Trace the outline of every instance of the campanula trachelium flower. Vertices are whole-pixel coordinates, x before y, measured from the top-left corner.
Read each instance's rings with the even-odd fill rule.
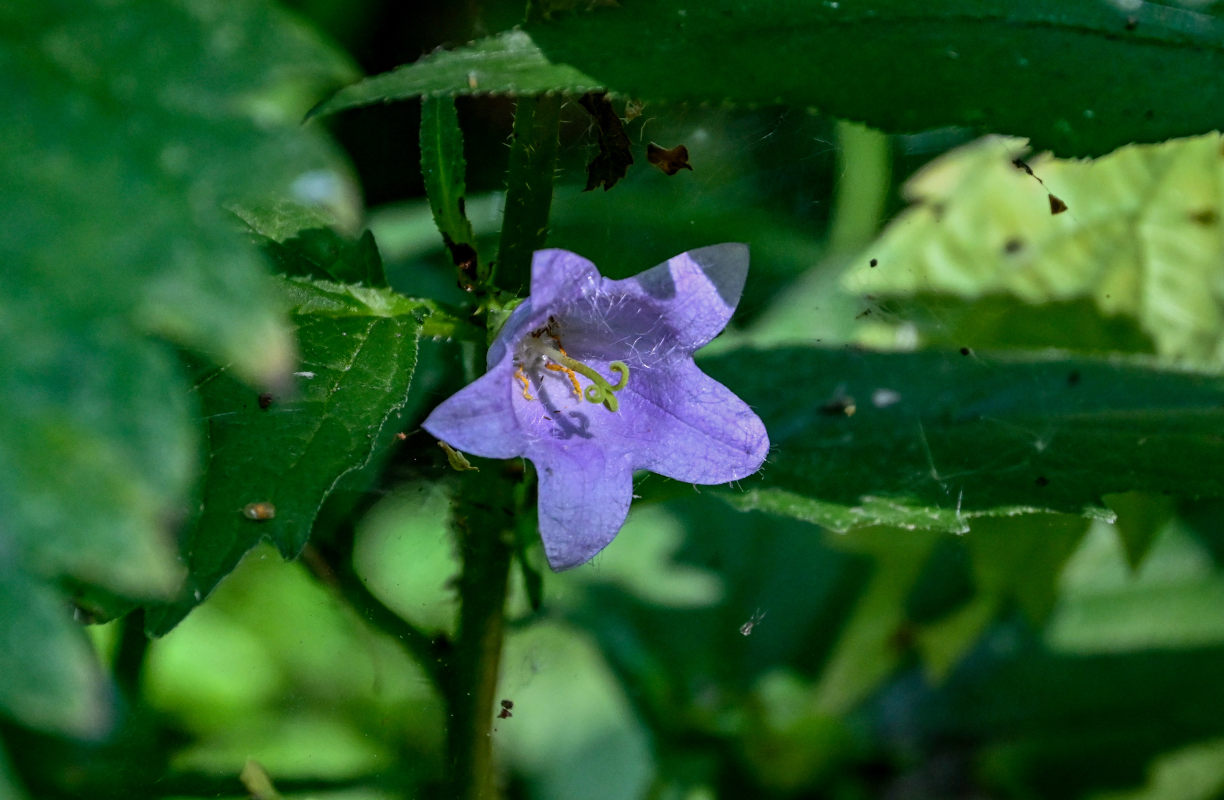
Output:
[[[488,350],[486,374],[439,405],[422,424],[426,431],[460,451],[491,458],[528,458],[537,469],[539,526],[549,564],[556,571],[586,563],[612,540],[627,518],[634,470],[647,470],[692,484],[723,484],[757,472],[770,446],[762,421],[741,399],[697,368],[692,354],[722,331],[737,306],[748,270],[748,248],[741,244],[721,244],[686,252],[628,279],[604,279],[592,262],[565,250],[542,250],[533,257],[530,296],[514,310]]]

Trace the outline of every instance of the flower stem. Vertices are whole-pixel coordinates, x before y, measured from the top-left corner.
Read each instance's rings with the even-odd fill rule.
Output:
[[[447,700],[449,707],[448,754],[453,786],[450,796],[463,800],[491,800],[498,796],[492,760],[491,731],[504,632],[504,611],[519,501],[518,483],[498,470],[466,473],[458,488],[454,510],[454,523],[458,533],[463,565],[459,583],[461,603],[457,640],[447,681]]]
[[[522,294],[529,284],[532,253],[544,246],[552,197],[562,98],[555,93],[536,96],[519,97],[515,116],[514,138],[509,160],[506,203],[494,283],[511,294]]]

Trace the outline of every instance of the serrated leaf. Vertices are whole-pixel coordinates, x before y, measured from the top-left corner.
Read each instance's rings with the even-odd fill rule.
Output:
[[[1090,299],[1103,314],[1132,317],[1163,355],[1219,362],[1224,358],[1224,293],[1217,279],[1224,248],[1220,227],[1224,212],[1224,142],[1218,133],[1151,146],[1131,146],[1094,161],[1070,161],[1041,156],[1026,162],[1040,183],[1012,162],[1026,151],[1023,142],[994,138],[980,140],[935,161],[910,180],[904,191],[912,203],[869,249],[874,268],[865,259],[845,278],[848,288],[875,296],[941,292],[968,299],[1003,292],[1030,303]],[[1052,192],[1067,203],[1069,212],[1051,216],[1046,195]]]
[[[378,288],[387,286],[382,260],[372,233],[367,230],[356,238],[348,238],[330,228],[313,228],[299,231],[296,235],[282,242],[265,240],[264,248],[275,268],[289,275],[343,283],[360,284]]]
[[[895,133],[953,125],[1030,137],[1036,146],[1068,155],[1100,155],[1132,140],[1153,142],[1224,126],[1224,89],[1213,79],[1224,64],[1224,24],[1212,16],[1138,0],[1128,4],[943,0],[917,5],[906,0],[746,3],[724,0],[693,4],[677,0],[661,0],[562,16],[439,54],[343,90],[318,109],[324,112],[417,95],[557,91],[578,94],[600,88],[648,100],[778,103],[808,107]]]
[[[422,102],[420,132],[421,170],[433,218],[458,272],[460,284],[469,287],[482,283],[488,279],[487,263],[481,264],[477,254],[475,233],[465,211],[466,195],[465,177],[466,167],[463,150],[463,138],[454,99],[427,97]]]
[[[197,386],[209,431],[210,451],[201,509],[184,545],[189,573],[182,596],[173,604],[149,611],[147,628],[157,635],[167,632],[212,590],[249,549],[265,538],[273,542],[285,558],[296,557],[306,543],[319,508],[344,476],[363,467],[378,450],[390,446],[385,425],[405,403],[412,382],[426,305],[383,290],[297,278],[286,280],[286,292],[293,301],[301,359],[292,387],[286,393],[258,393],[222,370],[208,373]]]
[[[471,224],[464,215],[466,162],[464,158],[462,134],[454,101],[449,98],[427,98],[422,102],[421,137],[421,167],[433,216],[440,232],[453,242],[474,245],[474,236]]]
[[[554,91],[580,93],[601,88],[600,84],[572,67],[552,63],[544,56],[528,34],[518,29],[501,33],[454,50],[440,51],[386,73],[370,77],[342,89],[312,110],[311,116],[328,114],[347,109],[402,99],[443,95],[505,93],[533,95]]]
[[[1187,497],[1222,495],[1224,480],[1216,467],[1224,456],[1224,377],[1161,369],[1144,360],[1043,357],[1003,357],[941,352],[883,353],[786,348],[768,351],[737,351],[701,361],[704,369],[736,390],[763,418],[773,444],[768,462],[758,475],[720,492],[735,505],[801,518],[837,530],[876,524],[966,532],[975,516],[1054,511],[1111,517],[1099,500],[1103,494],[1134,490],[1161,492]],[[745,380],[749,363],[754,380]]]

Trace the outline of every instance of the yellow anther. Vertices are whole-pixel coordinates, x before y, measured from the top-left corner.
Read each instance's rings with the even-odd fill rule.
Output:
[[[581,388],[574,369],[555,363],[547,363],[544,368],[554,371],[564,373],[569,379],[572,385],[575,396],[580,397],[582,396]]]
[[[531,401],[534,399],[529,391],[529,381],[521,366],[519,366],[514,376],[522,383],[522,395],[525,400]]]

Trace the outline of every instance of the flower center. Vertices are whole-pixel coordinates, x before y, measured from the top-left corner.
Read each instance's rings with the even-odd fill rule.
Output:
[[[625,362],[617,360],[609,363],[608,368],[617,377],[615,385],[589,365],[570,357],[562,345],[558,334],[556,321],[550,318],[548,325],[530,334],[522,341],[519,361],[515,376],[522,385],[522,396],[529,401],[534,399],[530,393],[530,381],[524,368],[532,371],[538,384],[542,376],[537,370],[541,365],[545,370],[562,374],[568,378],[575,396],[597,404],[602,404],[608,411],[616,412],[620,406],[615,395],[628,384],[629,368]],[[583,391],[578,375],[585,377],[590,383]]]

